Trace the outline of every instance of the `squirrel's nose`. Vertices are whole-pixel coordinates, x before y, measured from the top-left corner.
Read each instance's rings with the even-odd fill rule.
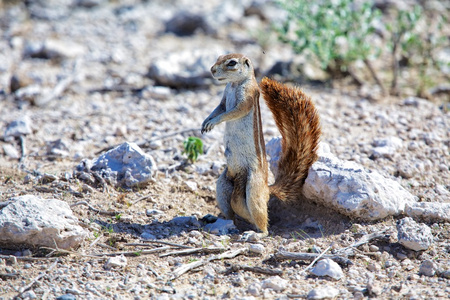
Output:
[[[211,68],[211,72],[213,75],[216,71],[216,65],[213,65]]]

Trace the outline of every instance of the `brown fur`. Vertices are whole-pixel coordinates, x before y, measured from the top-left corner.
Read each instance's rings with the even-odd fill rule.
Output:
[[[277,126],[282,136],[282,153],[278,165],[278,172],[275,177],[275,182],[270,188],[270,193],[283,201],[291,201],[297,199],[308,173],[309,168],[317,159],[317,150],[321,132],[319,115],[311,99],[298,88],[290,87],[265,77],[260,84],[261,91],[267,105],[273,114]]]
[[[295,200],[300,192],[310,166],[317,158],[316,151],[320,133],[320,128],[318,115],[311,100],[298,89],[293,89],[269,79],[264,78],[261,85],[265,100],[272,112],[283,138],[282,145],[282,152],[275,184],[269,188],[268,183],[268,171],[259,102],[259,88],[255,78],[253,67],[249,59],[241,54],[230,54],[219,57],[216,63],[212,66],[211,71],[215,78],[228,83],[221,102],[205,120],[202,125],[202,133],[210,131],[218,124],[223,122],[227,123],[224,136],[226,149],[227,167],[218,179],[216,189],[216,198],[220,209],[227,218],[233,218],[235,213],[256,226],[267,235],[268,217],[268,203],[271,193],[282,200]]]

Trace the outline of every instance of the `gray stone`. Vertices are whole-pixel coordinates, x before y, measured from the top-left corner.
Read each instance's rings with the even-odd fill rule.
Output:
[[[146,211],[146,215],[148,216],[163,215],[164,215],[164,212],[160,210],[156,209],[147,209]]]
[[[156,236],[149,232],[146,231],[142,233],[140,237],[144,240],[156,240]]]
[[[261,291],[261,285],[258,283],[253,283],[248,286],[247,291],[251,296],[258,297],[260,295]]]
[[[25,245],[33,247],[43,246],[55,248],[55,242],[57,247],[63,249],[69,249],[78,247],[88,235],[84,229],[78,225],[78,220],[73,214],[69,206],[66,202],[55,199],[44,199],[31,195],[27,195],[8,199],[12,202],[0,211],[0,244],[6,247],[21,247]]]
[[[66,293],[66,294],[60,296],[55,299],[57,300],[75,300],[77,299],[76,296],[70,293]]]
[[[37,299],[37,295],[36,294],[33,290],[30,290],[25,292],[21,295],[22,300],[23,299]]]
[[[407,204],[411,204],[415,202],[415,197],[396,182],[390,179],[381,176],[378,172],[365,170],[361,165],[353,162],[339,160],[339,159],[330,153],[321,153],[318,160],[310,168],[303,190],[304,196],[316,202],[332,208],[346,215],[367,220],[376,220],[384,218],[391,215],[398,215],[403,213]]]
[[[9,144],[5,144],[4,146],[3,144],[3,150],[6,156],[10,157],[8,158],[16,159],[20,158],[20,154],[19,152],[13,145]]]
[[[397,165],[397,170],[399,175],[404,178],[407,179],[414,177],[418,172],[418,168],[412,163],[409,161],[403,160],[405,161],[400,161]]]
[[[322,287],[318,287],[311,290],[307,295],[307,299],[315,300],[326,299],[333,299],[339,295],[339,291],[337,288],[330,286],[326,286]]]
[[[221,51],[213,48],[209,49],[185,50],[181,51],[168,53],[158,58],[154,59],[150,66],[147,76],[155,81],[159,85],[177,88],[188,87],[197,87],[210,85],[213,81],[209,71],[211,67],[215,62]]]
[[[326,258],[318,261],[315,266],[311,269],[311,273],[317,276],[328,276],[336,280],[340,280],[344,274],[344,273],[341,268],[337,263],[332,260],[328,258]]]
[[[152,156],[143,152],[135,143],[129,143],[127,142],[101,155],[92,161],[84,160],[77,167],[77,171],[82,172],[88,169],[95,171],[102,177],[111,183],[117,186],[123,186],[127,187],[142,186],[146,184],[151,180],[156,168],[156,164]]]
[[[187,180],[189,181],[184,181],[184,185],[187,190],[191,192],[195,192],[198,188],[198,184],[196,182],[192,181]]]
[[[36,84],[32,84],[27,86],[26,86],[19,89],[14,93],[15,97],[16,100],[21,101],[25,101],[34,104],[36,103],[41,95],[49,91],[48,90]]]
[[[343,272],[341,268],[337,263],[332,260],[327,258],[328,259],[323,259],[317,262],[315,266],[311,269],[311,273],[317,276],[323,277],[324,276],[328,276],[336,280],[340,280],[343,276]]]
[[[400,149],[403,147],[402,140],[396,137],[387,137],[389,138],[375,139],[373,143],[374,147],[373,149],[372,156],[375,158],[384,157],[389,158],[393,158],[398,151]]]
[[[266,150],[266,154],[270,157],[269,159],[269,163],[270,169],[275,176],[278,172],[278,162],[280,158],[281,152],[281,139],[282,138],[278,137],[276,138],[272,138],[265,146]]]
[[[202,16],[202,15],[198,14],[188,11],[178,11],[171,19],[167,21],[165,25],[166,27],[166,32],[174,33],[179,36],[187,36],[192,35],[199,30],[205,31],[207,30],[206,25]]]
[[[180,217],[176,217],[171,220],[170,223],[175,225],[178,226],[187,226],[187,227],[191,226],[200,227],[200,224],[196,216],[181,216]]]
[[[422,202],[418,203],[413,203],[407,204],[405,212],[407,216],[417,219],[421,219],[425,221],[440,222],[450,222],[450,203],[428,202]]]
[[[430,227],[424,224],[419,224],[415,222],[411,217],[407,217],[398,221],[397,225],[398,237],[398,242],[405,247],[412,250],[417,251],[425,250],[429,248],[433,241],[433,237],[432,232]]]
[[[211,168],[213,175],[220,175],[223,168],[224,163],[219,161],[214,161],[212,164]]]
[[[288,284],[288,281],[278,276],[272,276],[263,281],[262,282],[262,287],[263,289],[267,289],[269,288],[277,292],[280,292],[286,289]]]
[[[214,223],[211,223],[204,226],[204,230],[213,234],[218,234],[222,235],[223,234],[228,234],[235,231],[237,229],[236,228],[232,220],[227,220],[218,218]]]
[[[425,260],[421,265],[419,271],[419,275],[423,275],[426,276],[431,277],[435,275],[437,270],[437,266],[433,261],[429,260]]]
[[[87,50],[83,46],[78,44],[71,41],[66,41],[55,39],[49,39],[42,43],[30,43],[26,45],[24,55],[29,56],[35,58],[54,59],[61,58],[74,58],[84,54]]]
[[[262,255],[265,253],[265,247],[261,244],[250,244],[249,249],[250,252]]]
[[[118,267],[123,267],[127,266],[127,259],[125,256],[121,255],[120,256],[110,257],[105,264],[104,267],[107,270]]]
[[[47,149],[47,154],[50,155],[61,157],[65,157],[69,156],[69,152],[70,150],[67,142],[61,139],[56,139],[58,140],[48,142],[46,143]]]
[[[10,137],[18,137],[30,134],[32,133],[31,125],[31,121],[29,117],[28,116],[24,116],[17,119],[12,122],[7,126],[5,131],[4,134],[5,139],[9,138]]]

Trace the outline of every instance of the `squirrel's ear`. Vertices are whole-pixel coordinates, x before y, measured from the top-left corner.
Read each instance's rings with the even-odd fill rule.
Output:
[[[249,59],[250,58],[244,57],[244,64],[248,66],[246,67],[250,67],[251,65],[251,63]]]

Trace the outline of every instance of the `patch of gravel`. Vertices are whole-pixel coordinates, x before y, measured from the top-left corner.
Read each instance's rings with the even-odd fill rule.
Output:
[[[195,88],[189,88],[184,80],[177,89],[161,83],[150,70],[181,63],[188,68],[196,63],[188,59],[210,52],[212,65],[217,55],[227,52],[241,52],[252,58],[259,77],[283,58],[294,58],[290,49],[274,42],[265,55],[254,35],[256,30],[267,30],[272,13],[270,3],[245,1],[232,7],[216,0],[200,4],[194,1],[87,1],[53,0],[25,2],[0,3],[0,203],[21,195],[34,195],[67,202],[89,236],[77,250],[41,248],[0,249],[0,299],[131,299],[299,298],[320,299],[375,298],[446,299],[450,293],[450,223],[426,222],[428,249],[417,251],[404,247],[399,241],[396,219],[391,217],[379,222],[352,220],[326,207],[305,201],[291,207],[271,202],[269,238],[261,239],[247,230],[255,229],[240,219],[226,236],[208,233],[202,227],[213,222],[205,215],[219,216],[215,203],[215,182],[225,162],[222,141],[224,124],[202,137],[199,132],[202,121],[220,101],[224,86],[215,86],[198,68],[191,71],[197,78]],[[361,92],[345,85],[334,88],[306,84],[303,88],[315,101],[321,117],[324,141],[339,159],[355,162],[397,182],[422,202],[450,203],[450,148],[449,114],[433,102],[413,97],[372,100]],[[92,159],[124,142],[136,143],[155,160],[157,168],[149,185],[135,189],[117,188],[92,179],[92,183],[75,177],[74,170],[83,159]],[[307,269],[313,261],[304,259],[276,259],[279,251],[314,254],[339,254],[348,258],[352,264],[338,263],[343,273],[339,279],[315,275]],[[203,138],[206,152],[194,165],[185,165],[182,153],[183,142],[189,135]],[[263,125],[266,141],[279,135],[268,108],[262,104]],[[195,30],[177,37],[177,27],[166,26],[169,20],[194,23]],[[192,262],[200,265],[175,279],[174,274]],[[359,239],[378,233],[378,237],[354,246]],[[241,254],[228,258],[219,255],[239,250]],[[239,19],[231,18],[233,9],[239,12]],[[219,18],[216,14],[221,11],[229,17]],[[187,249],[198,249],[191,253],[179,253]]]

